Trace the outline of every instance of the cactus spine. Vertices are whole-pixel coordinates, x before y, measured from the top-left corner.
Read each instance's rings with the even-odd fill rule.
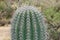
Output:
[[[15,14],[14,14],[12,19],[12,23],[11,26],[12,24],[11,33],[12,31],[11,35],[12,33],[11,38],[13,40],[46,40],[47,36],[46,38],[46,29],[45,25],[43,21],[44,21],[43,18],[42,14],[40,12],[39,13],[37,9],[31,6],[26,6],[22,7],[16,10]]]

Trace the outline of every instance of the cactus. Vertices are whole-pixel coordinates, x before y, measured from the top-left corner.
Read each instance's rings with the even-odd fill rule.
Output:
[[[46,35],[46,27],[44,23],[44,19],[42,14],[34,7],[30,6],[23,6],[25,7],[18,8],[14,14],[12,19],[11,26],[12,26],[11,29],[11,40],[46,40],[47,36]]]

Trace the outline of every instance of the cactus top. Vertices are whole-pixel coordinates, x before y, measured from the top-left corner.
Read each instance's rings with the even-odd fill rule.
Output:
[[[38,11],[38,9],[36,7],[33,7],[33,6],[23,6],[23,7],[20,7],[15,12],[12,19],[12,22],[14,18],[18,13],[23,13],[27,11],[31,11],[31,12],[37,12],[35,13],[36,14],[36,13],[39,14],[41,17],[44,18],[43,16],[41,16],[42,15],[42,13],[40,13],[40,11]],[[43,19],[44,20],[44,19]]]
[[[29,11],[30,10],[35,12],[39,12],[38,13],[40,12],[35,8],[37,7],[28,6],[24,6],[19,8],[15,11],[17,12],[21,12],[20,13],[24,11]]]

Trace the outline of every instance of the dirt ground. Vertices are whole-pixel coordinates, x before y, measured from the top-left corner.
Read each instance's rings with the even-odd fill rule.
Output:
[[[11,40],[11,35],[10,37],[11,32],[10,34],[11,25],[6,25],[4,26],[0,26],[0,40]]]

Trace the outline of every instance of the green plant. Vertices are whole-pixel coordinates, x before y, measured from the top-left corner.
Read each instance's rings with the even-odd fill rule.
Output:
[[[52,7],[47,9],[46,9],[43,11],[46,17],[49,22],[55,24],[56,26],[59,22],[60,24],[60,11],[57,11],[58,9],[54,7]]]
[[[47,28],[46,30],[46,25],[44,24],[44,20],[43,16],[40,12],[39,13],[37,9],[31,6],[25,6],[27,7],[23,6],[25,7],[18,8],[14,14],[12,20],[12,29],[11,30],[12,34],[12,38],[11,36],[12,40],[47,40],[46,32]]]
[[[2,0],[0,3],[0,11],[5,10],[6,6],[6,5]]]

